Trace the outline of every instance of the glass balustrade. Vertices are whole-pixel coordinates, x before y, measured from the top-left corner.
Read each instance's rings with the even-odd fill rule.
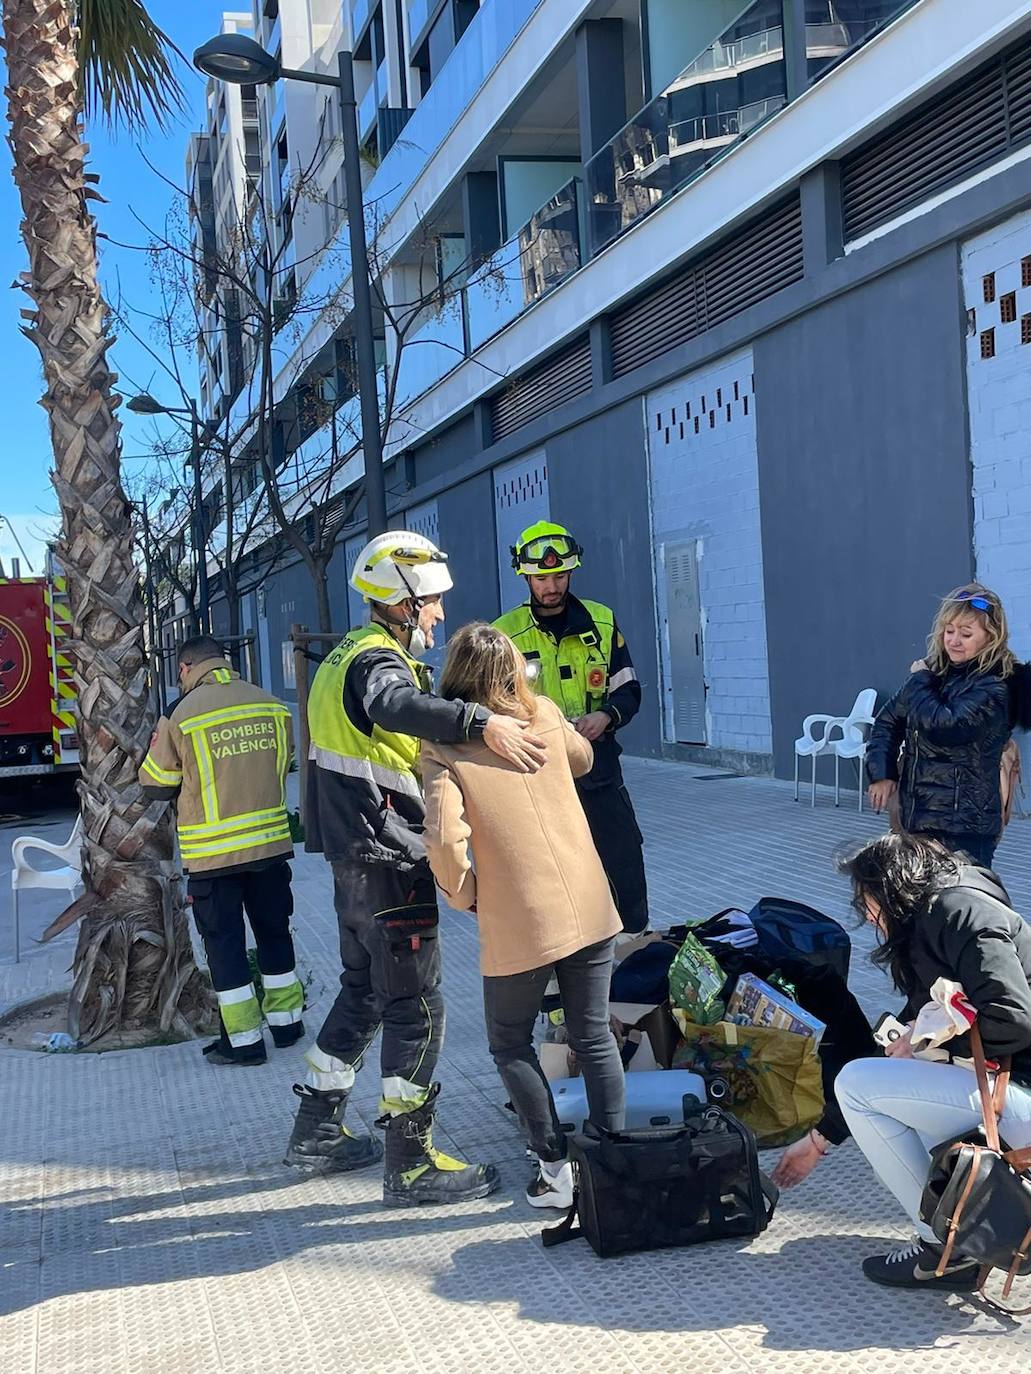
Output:
[[[477,348],[582,265],[579,179],[574,178],[539,209],[530,219],[471,279],[466,289],[469,343],[471,349]]]
[[[371,0],[352,0],[351,12],[352,16],[352,36],[356,37],[361,31],[369,18]]]
[[[586,165],[585,176],[590,248],[592,255],[685,184],[787,102],[781,0],[756,0],[708,47],[694,59],[664,91],[650,102]]]
[[[413,42],[421,35],[427,24],[431,7],[436,0],[410,0],[408,11],[409,38]]]
[[[360,142],[364,144],[372,132],[376,123],[378,103],[376,79],[374,79],[358,106],[358,129]]]
[[[833,66],[887,23],[912,6],[918,0],[805,0],[805,34],[808,78],[811,82],[826,74]]]
[[[442,308],[416,330],[408,334],[402,346],[398,366],[395,411],[427,391],[465,358],[465,330],[463,302],[459,294],[446,301]]]

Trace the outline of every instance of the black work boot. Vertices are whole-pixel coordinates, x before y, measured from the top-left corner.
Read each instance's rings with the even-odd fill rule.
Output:
[[[304,1033],[303,1022],[299,1021],[291,1024],[279,1026],[274,1025],[269,1027],[275,1047],[280,1048],[290,1047],[303,1037]]]
[[[467,1164],[444,1154],[432,1146],[433,1105],[441,1086],[435,1083],[426,1102],[417,1109],[403,1114],[381,1119],[386,1128],[386,1151],[383,1198],[385,1207],[396,1208],[423,1205],[445,1205],[483,1198],[494,1192],[501,1182],[498,1172],[494,1165]]]
[[[267,1063],[267,1052],[263,1037],[254,1043],[239,1047],[233,1047],[226,1033],[222,1028],[219,1038],[211,1042],[201,1050],[209,1066],[254,1066]]]
[[[338,1172],[352,1171],[378,1162],[383,1157],[383,1148],[377,1139],[369,1135],[356,1136],[343,1123],[348,1094],[339,1091],[323,1092],[295,1083],[293,1090],[300,1100],[284,1161],[288,1165]]]

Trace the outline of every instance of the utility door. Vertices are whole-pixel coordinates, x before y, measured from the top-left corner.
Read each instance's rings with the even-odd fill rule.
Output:
[[[664,545],[663,557],[665,576],[668,662],[667,695],[672,736],[674,742],[705,744],[706,726],[703,636],[696,540]]]
[[[550,512],[546,453],[541,450],[499,466],[494,470],[495,522],[497,545],[500,606],[503,614],[527,599],[525,580],[515,573],[511,565],[511,548],[524,528],[540,520],[548,519]]]

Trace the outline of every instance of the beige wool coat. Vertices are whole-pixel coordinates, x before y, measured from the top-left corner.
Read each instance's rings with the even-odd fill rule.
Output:
[[[482,742],[457,745],[422,744],[422,766],[426,803],[425,841],[434,876],[450,904],[463,911],[475,907],[479,926],[481,973],[498,977],[539,968],[616,934],[622,928],[573,781],[588,772],[594,760],[591,745],[570,726],[554,703],[541,696],[534,731],[547,742],[547,760],[537,773],[526,775],[488,749]]]

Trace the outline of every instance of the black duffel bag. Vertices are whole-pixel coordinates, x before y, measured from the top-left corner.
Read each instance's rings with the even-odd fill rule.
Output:
[[[981,1264],[978,1291],[994,1306],[1013,1315],[1028,1315],[1031,1307],[1016,1309],[1006,1306],[1015,1278],[1031,1275],[1031,1146],[1011,1151],[1000,1138],[999,1127],[1009,1083],[1009,1064],[1005,1061],[996,1077],[994,1094],[990,1092],[984,1050],[977,1022],[971,1026],[970,1038],[982,1110],[981,1127],[940,1145],[931,1152],[931,1167],[921,1201],[920,1216],[944,1245],[938,1272],[942,1272],[955,1255]],[[993,1268],[1006,1274],[1001,1303],[985,1294],[985,1284]]]
[[[683,1127],[611,1132],[587,1123],[583,1133],[569,1138],[569,1153],[577,1178],[573,1204],[564,1221],[541,1232],[547,1248],[583,1235],[599,1256],[606,1257],[632,1251],[684,1246],[727,1237],[755,1237],[767,1227],[779,1196],[776,1186],[759,1168],[755,1138],[745,1125],[719,1107],[711,1106],[686,1117]],[[691,1113],[691,1099],[685,1100],[685,1113]]]

